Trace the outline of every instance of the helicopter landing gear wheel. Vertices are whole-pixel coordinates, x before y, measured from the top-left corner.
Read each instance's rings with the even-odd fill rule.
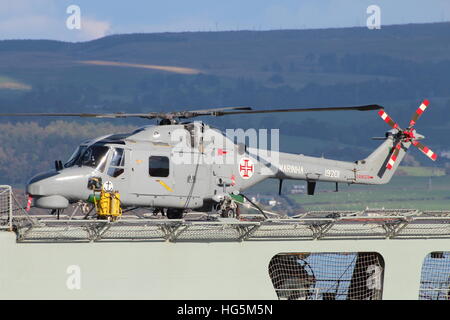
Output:
[[[178,209],[170,208],[168,209],[166,214],[168,219],[182,219],[183,217],[183,211],[182,209]]]
[[[221,216],[223,218],[236,218],[237,214],[236,213],[236,209],[234,208],[227,208],[222,211]]]

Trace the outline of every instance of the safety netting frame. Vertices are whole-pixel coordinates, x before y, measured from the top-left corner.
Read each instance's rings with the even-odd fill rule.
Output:
[[[278,298],[282,300],[382,300],[384,273],[384,258],[377,252],[308,252],[290,253],[281,253],[274,256],[269,264],[269,275]]]
[[[11,230],[12,228],[12,221],[13,205],[13,201],[12,190],[11,186],[5,185],[0,185],[0,229],[7,229]]]
[[[425,258],[422,266],[419,296],[419,300],[450,300],[450,251],[436,251],[428,254]]]

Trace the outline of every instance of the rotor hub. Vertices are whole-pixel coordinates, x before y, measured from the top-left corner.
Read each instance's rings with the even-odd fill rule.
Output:
[[[411,141],[416,139],[416,130],[412,128],[409,128],[401,132],[402,137],[402,141],[407,142],[411,142]]]

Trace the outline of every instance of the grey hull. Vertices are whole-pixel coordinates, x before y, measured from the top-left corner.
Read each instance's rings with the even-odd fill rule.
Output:
[[[384,257],[385,265],[383,299],[418,299],[419,295],[421,268],[426,255],[434,251],[450,251],[449,239],[357,240],[283,241],[217,242],[213,243],[129,242],[49,243],[17,243],[15,234],[11,232],[0,232],[0,299],[278,299],[269,277],[268,265],[274,255],[285,252],[378,252]],[[69,289],[68,285],[71,275],[71,266],[79,266],[80,288]]]

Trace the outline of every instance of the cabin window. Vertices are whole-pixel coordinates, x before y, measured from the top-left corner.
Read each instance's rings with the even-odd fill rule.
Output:
[[[450,251],[441,251],[439,252],[433,252],[427,255],[423,263],[422,267],[420,287],[419,296],[419,300],[450,300]]]
[[[273,257],[269,265],[269,274],[278,297],[281,300],[378,300],[382,298],[384,271],[384,261],[381,255],[375,252],[323,253],[302,252],[298,253],[280,253]]]
[[[169,175],[169,158],[164,156],[151,156],[149,159],[149,175],[153,177],[168,177]]]
[[[124,165],[125,167],[125,156],[124,149],[120,148],[113,148],[112,150],[112,154],[110,166],[107,172],[109,176],[114,177],[118,177],[123,174],[125,170]]]

